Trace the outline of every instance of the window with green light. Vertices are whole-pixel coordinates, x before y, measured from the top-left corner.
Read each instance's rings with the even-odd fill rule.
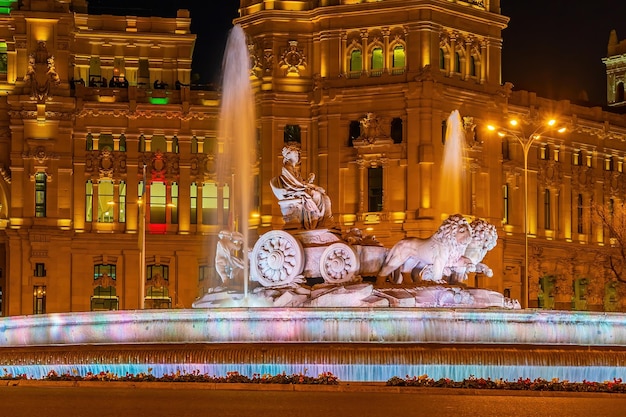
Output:
[[[4,14],[6,15],[10,14],[11,11],[14,3],[17,3],[17,0],[0,0],[0,14]]]
[[[7,46],[6,42],[0,42],[0,73],[7,73],[8,57],[7,50]]]
[[[350,71],[354,72],[357,71],[362,71],[362,54],[360,50],[356,49],[351,52],[350,67]]]

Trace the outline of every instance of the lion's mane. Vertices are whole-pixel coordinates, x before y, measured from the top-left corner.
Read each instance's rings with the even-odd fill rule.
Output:
[[[459,213],[448,217],[431,237],[425,239],[412,237],[403,239],[394,245],[388,253],[379,273],[380,277],[389,275],[399,268],[402,273],[410,272],[416,268],[429,268],[429,275],[421,277],[426,280],[441,281],[445,269],[455,266],[462,260],[466,248],[471,241],[471,227],[465,218]],[[462,231],[465,232],[462,239],[458,238]]]

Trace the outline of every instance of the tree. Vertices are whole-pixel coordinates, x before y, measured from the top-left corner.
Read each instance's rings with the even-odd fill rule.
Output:
[[[591,211],[594,223],[604,228],[608,231],[610,245],[603,254],[606,256],[607,266],[617,281],[622,283],[626,283],[626,205],[623,203],[614,203],[612,199],[610,202],[604,205],[595,203],[591,204]]]

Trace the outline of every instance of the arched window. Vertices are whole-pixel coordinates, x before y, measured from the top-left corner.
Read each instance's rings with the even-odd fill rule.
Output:
[[[445,53],[443,49],[441,47],[439,50],[439,67],[441,70],[445,70]]]
[[[455,52],[455,60],[454,71],[458,73],[461,73],[461,56],[459,52]]]
[[[474,56],[470,56],[470,62],[469,75],[473,77],[476,77],[477,73],[476,64],[476,59]]]
[[[351,52],[350,59],[350,66],[349,70],[352,75],[358,77],[363,68],[362,65],[362,54],[361,50],[357,49],[355,49]]]
[[[392,62],[393,74],[398,74],[403,73],[406,65],[406,59],[405,50],[403,45],[396,45],[393,50]]]
[[[381,76],[384,65],[383,51],[381,47],[376,47],[372,50],[371,63],[371,76]]]

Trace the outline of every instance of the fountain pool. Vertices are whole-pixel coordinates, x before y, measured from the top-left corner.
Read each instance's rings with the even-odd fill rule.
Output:
[[[83,375],[108,371],[119,375],[145,373],[161,376],[170,373],[199,371],[210,375],[223,376],[234,371],[250,376],[254,374],[303,373],[314,376],[330,371],[342,381],[385,381],[394,376],[402,377],[427,374],[431,378],[460,380],[470,377],[515,380],[519,378],[566,379],[570,381],[602,381],[626,377],[626,316],[614,313],[569,312],[530,310],[394,309],[333,309],[225,308],[227,309],[150,310],[50,314],[38,316],[9,317],[0,319],[0,365],[6,373],[42,378],[50,371]]]

